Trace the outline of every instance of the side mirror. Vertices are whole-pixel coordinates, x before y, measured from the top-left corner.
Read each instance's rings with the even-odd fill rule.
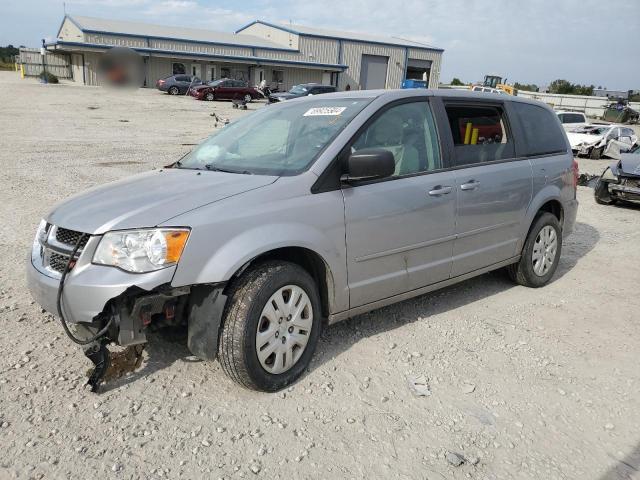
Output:
[[[347,163],[348,173],[341,178],[344,182],[384,178],[393,175],[395,168],[395,159],[393,153],[384,149],[373,149],[365,149],[352,153],[349,157]]]

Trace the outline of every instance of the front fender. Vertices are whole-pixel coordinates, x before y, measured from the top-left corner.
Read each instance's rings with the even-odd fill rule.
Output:
[[[301,247],[312,251],[320,256],[326,264],[330,276],[328,297],[331,311],[346,309],[348,305],[348,293],[346,289],[346,279],[333,278],[344,270],[345,261],[344,254],[327,235],[320,230],[307,224],[287,223],[271,223],[250,228],[226,240],[223,244],[217,245],[212,255],[202,255],[198,263],[190,261],[179,263],[171,285],[178,286],[224,282],[228,281],[247,263],[261,255],[274,250],[287,247]],[[345,289],[340,289],[339,285],[345,285]]]

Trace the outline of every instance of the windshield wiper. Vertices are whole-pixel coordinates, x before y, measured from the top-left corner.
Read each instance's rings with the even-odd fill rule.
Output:
[[[252,175],[251,171],[245,170],[236,170],[224,168],[219,167],[212,163],[210,164],[205,164],[206,169],[211,171],[215,171],[227,173],[238,174]]]

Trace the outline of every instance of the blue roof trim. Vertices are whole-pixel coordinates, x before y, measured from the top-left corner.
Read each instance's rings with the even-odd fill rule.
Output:
[[[280,25],[260,20],[256,20],[233,32],[236,34],[255,24],[261,24],[293,34],[305,37],[331,39],[348,42],[372,44],[397,47],[402,48],[409,48],[421,50],[427,50],[431,51],[444,52],[444,49],[435,47],[414,45],[410,46],[403,44],[390,42],[362,40],[337,36],[305,33]]]
[[[341,64],[329,64],[288,60],[281,60],[270,58],[246,56],[228,55],[210,54],[195,52],[187,52],[139,47],[129,47],[133,50],[146,53],[161,53],[175,56],[209,58],[233,60],[242,60],[262,64],[282,64],[302,66],[307,66],[345,70],[349,66]],[[104,45],[81,42],[70,42],[57,40],[44,45],[47,46],[65,45],[108,50],[115,46],[109,45]]]

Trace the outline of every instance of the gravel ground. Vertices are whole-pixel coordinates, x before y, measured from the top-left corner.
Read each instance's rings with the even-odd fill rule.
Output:
[[[0,72],[0,181],[0,249],[0,423],[0,478],[19,478],[329,478],[440,479],[444,478],[591,479],[640,478],[640,314],[640,253],[640,208],[596,206],[589,188],[579,187],[580,209],[575,233],[565,242],[561,264],[551,285],[535,290],[512,285],[501,273],[494,273],[341,323],[325,330],[309,372],[291,388],[276,395],[244,391],[225,377],[217,363],[195,361],[186,348],[185,331],[152,334],[141,370],[110,385],[98,396],[83,390],[88,361],[64,335],[57,320],[33,303],[25,285],[24,264],[38,220],[58,201],[84,188],[172,162],[213,130],[212,109],[224,117],[237,113],[228,104],[169,97],[156,91],[115,92],[89,87],[39,85],[34,80],[19,80],[13,72]],[[413,379],[428,396],[416,396],[407,382]],[[605,161],[588,163],[595,171],[604,168]]]

